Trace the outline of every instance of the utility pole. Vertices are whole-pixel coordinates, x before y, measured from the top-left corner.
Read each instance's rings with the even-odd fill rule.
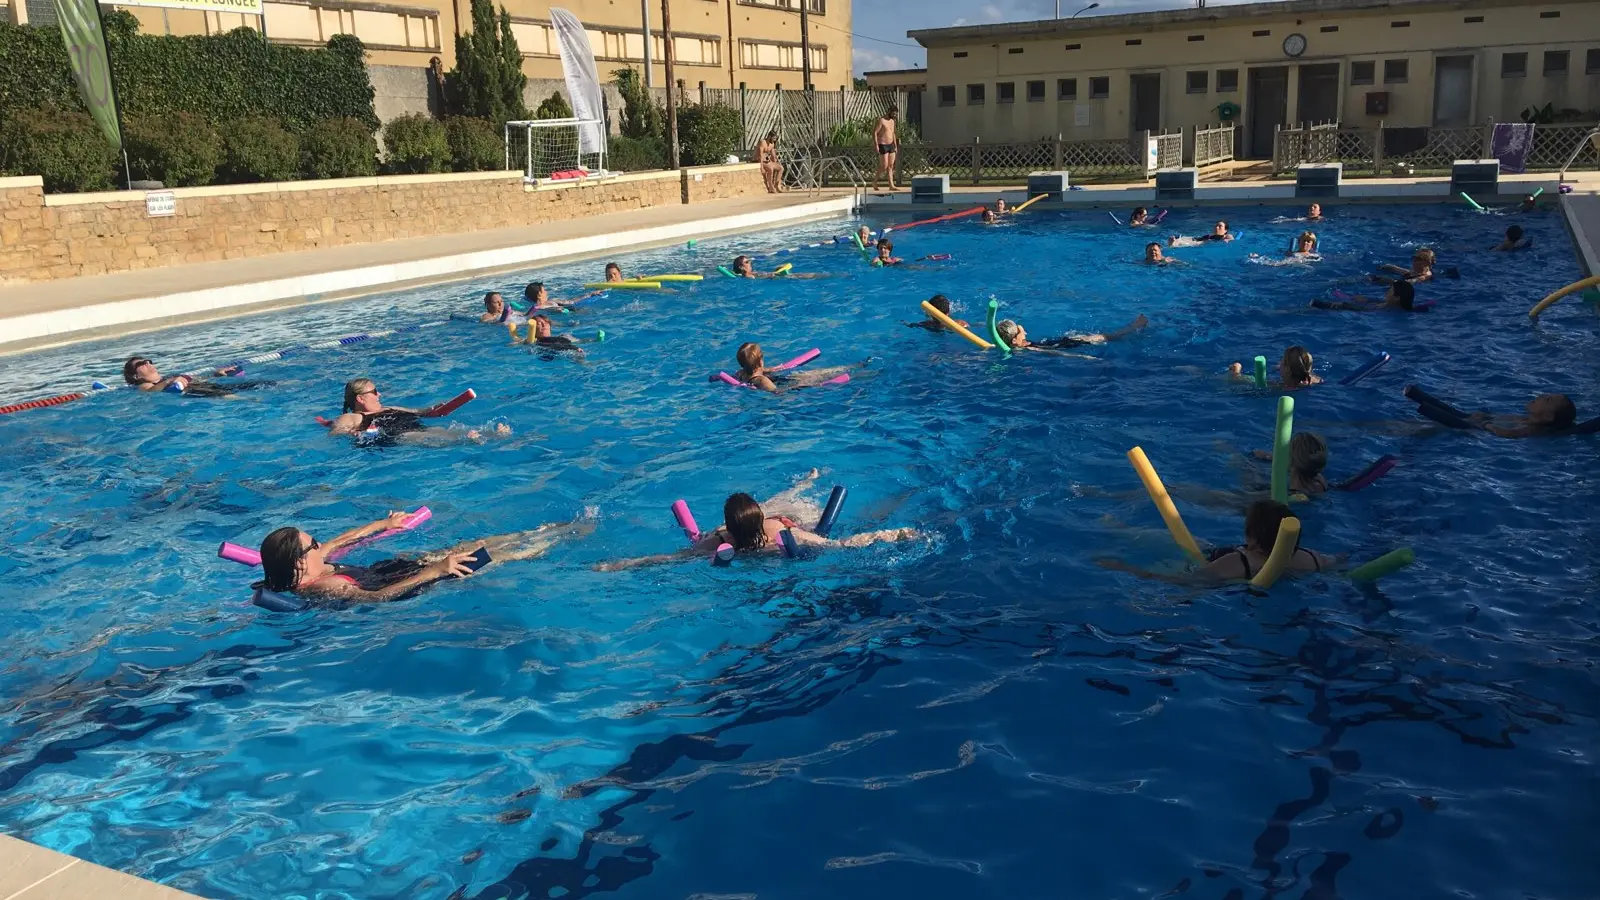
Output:
[[[666,79],[666,104],[667,138],[670,167],[680,168],[680,154],[676,107],[677,103],[674,61],[675,57],[670,17],[670,0],[661,0],[663,29],[665,75]]]
[[[642,27],[643,39],[643,61],[645,85],[647,89],[653,87],[653,79],[651,61],[651,48],[652,42],[650,28],[649,0],[641,0]]]
[[[800,4],[800,20],[801,48],[803,56],[803,90],[809,91],[813,89],[809,41],[809,6],[810,0],[797,0]]]

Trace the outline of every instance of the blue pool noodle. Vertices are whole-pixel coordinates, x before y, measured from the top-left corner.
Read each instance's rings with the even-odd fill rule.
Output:
[[[842,508],[843,503],[847,495],[847,489],[841,485],[835,485],[833,488],[821,517],[814,532],[823,537],[828,537],[831,530]]]
[[[1347,386],[1355,384],[1364,379],[1384,366],[1390,361],[1390,355],[1386,352],[1380,351],[1373,358],[1339,382],[1340,385]]]

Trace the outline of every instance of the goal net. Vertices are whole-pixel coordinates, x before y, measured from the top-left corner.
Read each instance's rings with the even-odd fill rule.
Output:
[[[604,141],[598,153],[580,153],[580,128],[598,126],[603,134],[604,125],[594,120],[564,119],[518,121],[508,122],[505,127],[507,169],[522,168],[526,181],[535,182],[600,176],[606,175]]]

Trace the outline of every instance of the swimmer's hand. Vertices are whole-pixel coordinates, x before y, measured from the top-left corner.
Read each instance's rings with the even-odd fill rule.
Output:
[[[381,530],[400,529],[404,528],[407,520],[411,514],[406,511],[390,511],[385,518],[375,523]]]
[[[429,565],[425,570],[436,579],[440,579],[453,576],[463,578],[472,575],[474,571],[466,564],[475,557],[475,553],[459,553],[449,555],[442,559]]]

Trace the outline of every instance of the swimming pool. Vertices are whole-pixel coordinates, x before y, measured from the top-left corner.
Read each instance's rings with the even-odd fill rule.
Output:
[[[1581,275],[1557,216],[1483,217],[1454,206],[1334,206],[1317,265],[1268,267],[1246,258],[1283,249],[1302,224],[1271,222],[1284,208],[1173,211],[1161,232],[1201,233],[1220,215],[1245,232],[1236,245],[1172,250],[1185,267],[1135,265],[1149,233],[1116,228],[1102,211],[1036,212],[994,229],[963,220],[897,235],[898,255],[954,254],[920,269],[870,270],[841,248],[783,256],[813,281],[727,281],[598,301],[578,319],[609,333],[580,363],[506,346],[500,331],[463,322],[254,367],[278,384],[223,402],[118,393],[0,419],[6,466],[0,619],[12,643],[1,672],[0,822],[8,833],[204,895],[234,897],[619,897],[1134,896],[1585,896],[1592,888],[1594,677],[1593,439],[1502,441],[1464,432],[1418,435],[1381,423],[1417,420],[1400,389],[1413,380],[1465,404],[1511,410],[1539,391],[1568,391],[1593,415],[1596,319],[1571,300],[1529,328],[1526,308]],[[1335,477],[1394,452],[1403,465],[1369,490],[1312,505],[1304,544],[1362,559],[1411,545],[1419,561],[1370,591],[1323,576],[1282,583],[1266,597],[1145,582],[1095,565],[1098,556],[1154,565],[1178,556],[1123,455],[1141,444],[1168,483],[1238,487],[1233,451],[1269,446],[1274,399],[1216,377],[1224,366],[1293,344],[1309,346],[1324,377],[1342,375],[1382,348],[1395,360],[1363,384],[1298,392],[1297,425],[1328,437]],[[594,535],[406,602],[377,608],[274,616],[247,605],[248,572],[213,557],[219,540],[251,544],[282,523],[324,535],[423,502],[434,520],[351,558],[373,559],[598,511]],[[474,311],[484,290],[542,277],[561,298],[599,272],[594,262],[0,359],[9,397],[77,388],[145,352],[170,372],[300,342]],[[680,547],[667,507],[685,497],[705,524],[731,490],[773,495],[813,465],[852,493],[838,532],[916,524],[930,540],[831,553],[812,560],[593,572],[592,563]],[[337,412],[343,381],[371,375],[391,403],[431,404],[471,385],[480,394],[454,421],[511,424],[514,436],[482,446],[364,449],[322,435],[311,417]],[[936,291],[974,322],[992,293],[1033,335],[1116,328],[1143,311],[1150,328],[1085,360],[981,354],[958,338],[902,327]],[[1415,316],[1311,312],[1305,301],[1422,243],[1463,276],[1420,289],[1439,308]],[[770,397],[705,381],[748,338],[777,358],[816,345],[825,364],[872,360],[848,385]],[[847,229],[840,221],[621,257],[626,272],[701,270],[749,249],[792,246]],[[1178,500],[1201,540],[1238,542],[1240,513]],[[1533,251],[1483,254],[1512,220],[1530,230]]]

